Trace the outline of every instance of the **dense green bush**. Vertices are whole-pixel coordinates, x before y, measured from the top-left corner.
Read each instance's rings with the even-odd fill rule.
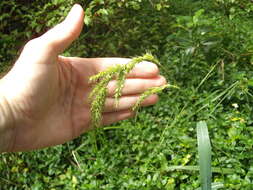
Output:
[[[80,37],[65,53],[66,55],[87,57],[110,56],[121,56],[128,57],[139,55],[149,50],[162,61],[161,71],[171,83],[181,86],[180,90],[167,91],[161,95],[162,102],[153,107],[143,110],[136,119],[127,121],[105,128],[105,141],[98,141],[99,149],[96,153],[91,147],[93,142],[88,133],[69,143],[56,147],[34,152],[13,154],[0,154],[0,189],[99,189],[136,190],[165,189],[169,190],[176,189],[190,190],[199,187],[198,172],[190,170],[185,171],[172,169],[171,166],[178,166],[197,165],[197,156],[195,127],[198,120],[205,120],[208,124],[213,146],[213,166],[224,170],[214,174],[214,181],[222,181],[225,185],[225,189],[242,190],[253,190],[253,112],[252,108],[253,98],[252,90],[253,86],[253,26],[252,22],[253,14],[253,2],[246,0],[204,0],[100,0],[87,1],[61,0],[45,1],[33,0],[21,0],[17,1],[0,1],[0,71],[5,71],[15,60],[26,41],[39,35],[62,20],[75,2],[79,3],[84,7],[86,16],[84,21],[86,25]],[[225,173],[227,168],[233,169],[235,172]]]

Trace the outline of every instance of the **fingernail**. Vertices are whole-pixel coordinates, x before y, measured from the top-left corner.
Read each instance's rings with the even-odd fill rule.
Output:
[[[70,11],[69,12],[66,18],[65,17],[65,21],[70,21],[70,22],[74,19],[75,19],[76,16],[76,12],[81,11],[77,9],[81,9],[82,12],[82,7],[78,4],[74,4]]]

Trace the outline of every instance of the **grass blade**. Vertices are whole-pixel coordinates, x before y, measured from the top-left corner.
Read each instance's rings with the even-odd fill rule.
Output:
[[[211,145],[208,133],[208,129],[206,123],[207,122],[201,121],[197,123],[197,129],[198,149],[199,159],[200,171],[201,189],[204,190],[211,190],[211,181],[212,177],[211,164]]]
[[[224,184],[220,182],[215,182],[217,183],[212,183],[212,190],[216,190],[224,187]]]
[[[200,171],[200,170],[199,166],[187,166],[181,165],[183,166],[178,165],[180,166],[169,166],[166,171],[171,171],[180,170],[184,171],[182,170],[189,171]],[[222,169],[217,167],[213,167],[212,169],[212,173],[218,173],[229,174],[233,174],[237,171],[235,169],[227,168],[222,168]]]
[[[224,184],[220,182],[214,182],[216,183],[212,183],[212,190],[217,190],[224,187]],[[197,188],[199,189],[195,189],[197,190],[201,190],[201,188]]]

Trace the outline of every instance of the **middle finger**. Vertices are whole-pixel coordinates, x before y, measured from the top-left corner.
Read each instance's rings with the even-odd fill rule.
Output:
[[[135,79],[136,78],[132,79],[133,78],[126,79],[124,86],[124,87],[122,90],[122,96],[129,95],[140,94],[152,87],[158,87],[166,84],[166,79],[162,76],[158,76],[158,77],[147,79],[139,79],[141,78]],[[115,81],[110,81],[107,87],[108,88],[108,92],[107,96],[112,97],[114,94],[117,87],[117,81],[113,80]]]

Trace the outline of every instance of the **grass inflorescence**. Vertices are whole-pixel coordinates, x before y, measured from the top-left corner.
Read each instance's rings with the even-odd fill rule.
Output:
[[[91,105],[91,109],[92,127],[97,128],[101,126],[102,114],[103,108],[105,103],[107,92],[107,86],[110,81],[114,79],[116,80],[116,88],[114,96],[116,106],[118,106],[120,96],[121,97],[127,75],[131,72],[135,65],[141,62],[146,61],[152,62],[158,65],[160,65],[159,61],[150,53],[147,53],[142,56],[136,57],[132,59],[129,63],[125,64],[120,64],[110,67],[103,71],[95,75],[90,78],[90,82],[95,84],[93,89],[89,97],[92,101]],[[149,95],[154,94],[160,92],[166,88],[171,87],[176,87],[172,85],[163,85],[165,86],[151,88],[146,91],[142,94],[137,102],[133,108],[133,110],[137,110],[140,106],[144,99],[148,97]]]
[[[142,102],[149,96],[153,94],[155,94],[159,93],[165,89],[168,88],[180,88],[174,85],[168,84],[167,84],[159,87],[153,87],[148,89],[141,95],[136,103],[132,109],[133,111],[137,111],[140,107]]]

